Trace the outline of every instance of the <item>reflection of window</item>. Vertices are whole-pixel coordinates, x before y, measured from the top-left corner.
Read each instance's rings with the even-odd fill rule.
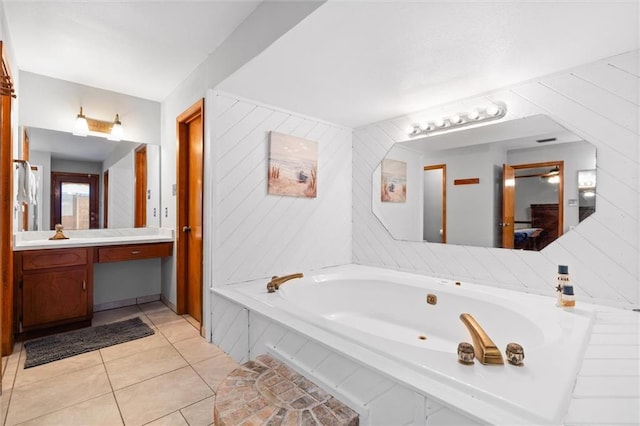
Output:
[[[578,177],[579,209],[579,220],[580,222],[595,212],[596,180],[596,170],[578,170]]]
[[[98,228],[99,209],[98,200],[98,189],[99,175],[61,172],[51,172],[52,191],[51,208],[51,221],[50,225],[52,228],[59,223],[66,229],[91,229]]]
[[[64,228],[69,229],[90,229],[90,184],[62,182],[61,189],[61,221]]]

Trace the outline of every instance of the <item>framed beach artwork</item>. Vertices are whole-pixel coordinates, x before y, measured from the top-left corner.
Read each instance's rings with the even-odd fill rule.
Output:
[[[382,159],[381,202],[391,202],[402,203],[406,202],[407,178],[407,163],[402,161],[387,159]]]
[[[315,198],[317,194],[317,142],[304,139],[272,131],[269,136],[270,143],[268,181],[268,194],[298,197]]]

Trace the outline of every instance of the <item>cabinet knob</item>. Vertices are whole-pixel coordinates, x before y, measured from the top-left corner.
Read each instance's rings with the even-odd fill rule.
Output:
[[[191,227],[189,226],[184,226],[183,228],[183,232],[185,232],[186,233],[191,231]]]
[[[86,291],[86,280],[83,280],[82,289],[84,291]]]

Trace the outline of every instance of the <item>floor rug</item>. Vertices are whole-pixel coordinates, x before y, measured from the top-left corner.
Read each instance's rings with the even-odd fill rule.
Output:
[[[86,328],[39,338],[27,341],[24,345],[27,353],[24,369],[29,368],[88,352],[148,336],[155,333],[139,316],[135,318],[99,326]]]

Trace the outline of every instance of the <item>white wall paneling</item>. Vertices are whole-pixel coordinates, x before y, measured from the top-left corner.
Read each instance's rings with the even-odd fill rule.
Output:
[[[456,411],[410,389],[348,357],[300,333],[251,310],[250,314],[249,341],[250,355],[252,359],[264,353],[274,355],[358,412],[362,425],[413,425],[460,424],[475,425],[475,421]]]
[[[215,304],[215,308],[212,314],[211,328],[212,336],[212,342],[233,358],[237,363],[243,363],[249,360],[249,311],[245,308],[221,296],[214,296]]]
[[[355,263],[379,266],[444,277],[477,281],[486,284],[553,296],[556,265],[568,263],[578,300],[630,308],[640,306],[638,276],[639,242],[638,219],[639,197],[638,94],[639,90],[638,51],[581,66],[572,70],[448,105],[366,126],[355,130],[353,140],[353,259]],[[451,111],[464,111],[488,101],[505,102],[509,109],[504,121],[539,114],[545,114],[597,147],[597,188],[596,213],[539,253],[498,249],[419,243],[393,240],[371,211],[371,181],[373,172],[392,144],[407,139],[405,128],[417,117],[436,117]]]
[[[215,209],[209,223],[213,230],[213,285],[217,285],[285,274],[351,262],[351,129],[345,128],[228,94],[214,92],[209,107],[212,112],[210,131],[211,144],[214,148],[212,165],[213,173],[206,177],[215,184]],[[288,134],[318,142],[318,198],[302,198],[267,195],[267,177],[270,130]]]

